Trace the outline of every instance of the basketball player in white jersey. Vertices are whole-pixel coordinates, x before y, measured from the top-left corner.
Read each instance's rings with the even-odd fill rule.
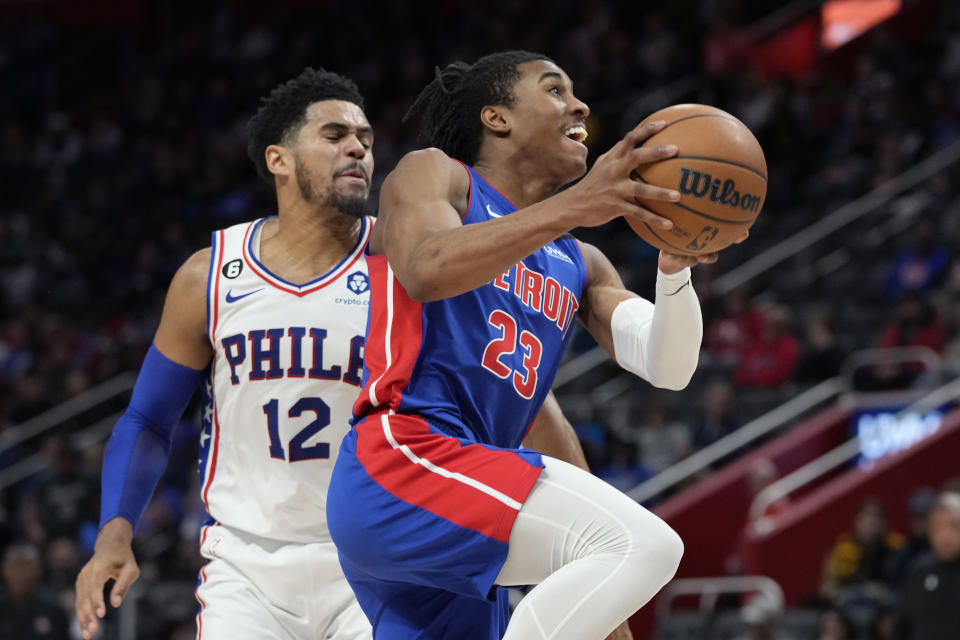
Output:
[[[277,188],[278,215],[214,232],[211,247],[191,256],[173,278],[154,342],[144,361],[128,409],[115,428],[104,458],[101,527],[93,555],[76,581],[76,613],[85,638],[92,637],[106,611],[102,588],[109,578],[116,580],[108,600],[116,608],[140,573],[131,546],[133,531],[164,470],[173,429],[194,391],[203,383],[204,403],[200,456],[201,495],[211,519],[201,532],[201,552],[208,560],[199,577],[198,639],[370,639],[371,630],[343,575],[325,523],[325,499],[330,475],[360,387],[369,290],[364,252],[373,220],[365,216],[373,164],[373,136],[357,86],[337,74],[309,69],[274,90],[248,125],[248,151],[261,176]],[[586,468],[582,450],[551,395],[532,427],[524,444]],[[625,625],[616,638],[629,639]]]
[[[100,529],[94,555],[78,576],[76,610],[85,638],[91,637],[104,614],[103,587],[108,578],[117,579],[109,598],[116,607],[139,573],[131,548],[132,533],[165,467],[173,429],[195,389],[203,383],[205,406],[200,452],[201,492],[211,521],[202,529],[201,552],[208,560],[198,580],[198,638],[216,640],[295,638],[369,639],[370,627],[344,578],[325,521],[325,498],[330,474],[359,389],[369,290],[364,254],[373,219],[365,216],[373,163],[373,136],[357,86],[337,74],[309,69],[274,90],[248,124],[249,152],[261,175],[277,188],[278,215],[214,232],[211,247],[191,256],[173,277],[153,344],[145,359],[128,409],[115,428],[105,454]]]

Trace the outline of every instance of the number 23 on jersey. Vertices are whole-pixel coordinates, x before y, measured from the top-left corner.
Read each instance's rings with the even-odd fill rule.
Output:
[[[501,336],[490,341],[485,348],[481,365],[498,377],[505,380],[511,378],[514,388],[519,395],[526,399],[531,399],[535,393],[537,382],[537,370],[540,364],[542,355],[542,343],[534,334],[527,330],[521,331],[518,336],[517,322],[513,316],[503,310],[497,309],[490,313],[487,323],[500,330]],[[519,371],[503,361],[505,357],[514,354],[519,347],[522,351],[522,360]]]

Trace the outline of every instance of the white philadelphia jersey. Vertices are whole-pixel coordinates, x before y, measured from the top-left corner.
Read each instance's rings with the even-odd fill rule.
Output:
[[[325,497],[341,440],[348,431],[354,402],[360,390],[363,362],[363,348],[369,305],[369,283],[365,253],[373,222],[371,218],[363,219],[360,239],[344,259],[324,276],[298,286],[271,273],[259,260],[260,235],[267,217],[214,232],[207,295],[207,331],[215,352],[206,388],[200,451],[201,495],[209,514],[217,522],[258,536],[292,542],[330,541],[325,515]]]

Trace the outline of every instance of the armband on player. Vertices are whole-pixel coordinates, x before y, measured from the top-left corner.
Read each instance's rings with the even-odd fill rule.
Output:
[[[135,527],[149,501],[166,466],[174,429],[205,372],[181,365],[165,357],[155,346],[151,346],[141,367],[128,407],[116,424],[105,451],[102,472],[101,507],[100,527],[115,517],[124,517]]]
[[[696,369],[703,332],[702,319],[698,300],[690,282],[690,269],[686,268],[677,273],[668,275],[658,271],[656,290],[656,305],[640,297],[627,299],[618,304],[610,318],[615,358],[622,367],[649,381],[654,386],[677,390],[685,388]]]

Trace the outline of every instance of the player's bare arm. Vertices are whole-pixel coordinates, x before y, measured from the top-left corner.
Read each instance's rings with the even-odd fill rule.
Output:
[[[690,281],[689,265],[698,261],[697,257],[662,255],[656,286],[656,304],[651,303],[624,288],[622,280],[610,261],[595,247],[586,243],[581,243],[589,278],[583,294],[578,318],[594,338],[620,365],[659,387],[677,389],[685,387],[696,369],[703,332],[701,311]]]
[[[546,397],[544,402],[523,441],[523,446],[564,461],[583,469],[589,471],[587,461],[582,448],[572,426],[563,414],[561,409],[552,391]]]
[[[470,176],[461,165],[436,149],[417,151],[405,156],[384,183],[381,195],[378,238],[373,247],[385,246],[390,265],[410,296],[419,301],[428,301],[452,297],[486,284],[531,253],[577,226],[596,226],[622,215],[637,217],[667,229],[672,223],[646,210],[639,202],[643,199],[677,200],[679,192],[640,183],[630,179],[629,174],[636,166],[669,157],[676,153],[676,146],[646,148],[637,146],[661,127],[657,124],[637,127],[600,158],[588,174],[576,185],[543,201],[524,207],[511,215],[474,225],[461,225],[461,213],[466,210]]]
[[[154,338],[154,345],[169,359],[181,365],[194,369],[204,369],[212,359],[213,351],[206,333],[206,299],[211,250],[207,248],[194,253],[179,269],[171,282],[158,328]]]
[[[167,359],[195,370],[205,368],[213,353],[205,334],[206,312],[206,290],[211,250],[207,249],[198,252],[186,261],[174,276],[167,294],[160,323],[154,339],[154,345]],[[133,525],[127,518],[115,517],[104,524],[98,534],[93,555],[80,572],[76,581],[75,610],[84,638],[91,638],[98,628],[97,619],[107,615],[103,594],[105,583],[111,578],[116,581],[110,592],[110,602],[113,607],[119,607],[126,593],[139,576],[139,569],[132,550]]]

